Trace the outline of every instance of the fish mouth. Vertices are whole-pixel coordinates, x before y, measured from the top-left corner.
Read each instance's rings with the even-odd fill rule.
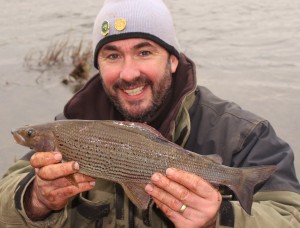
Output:
[[[21,145],[25,145],[25,141],[24,137],[19,134],[16,130],[11,130],[11,132],[16,142],[17,143]]]

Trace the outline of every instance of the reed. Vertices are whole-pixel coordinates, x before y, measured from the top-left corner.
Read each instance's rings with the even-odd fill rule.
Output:
[[[45,51],[41,51],[33,50],[29,51],[24,58],[24,64],[27,69],[31,70],[35,70],[41,72],[41,76],[36,80],[38,84],[39,80],[45,71],[50,71],[55,68],[64,67],[70,68],[70,73],[66,75],[62,75],[59,80],[66,85],[68,85],[73,88],[73,92],[75,92],[82,87],[85,83],[90,77],[90,73],[92,61],[92,47],[91,42],[85,42],[81,39],[78,43],[72,42],[69,38],[65,38],[60,40],[53,42],[47,47]]]

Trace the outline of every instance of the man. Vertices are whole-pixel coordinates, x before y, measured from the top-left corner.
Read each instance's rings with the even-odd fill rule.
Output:
[[[59,115],[56,119],[109,119],[145,122],[158,130],[167,138],[189,150],[202,154],[217,154],[222,157],[224,165],[238,167],[265,165],[277,165],[277,170],[268,180],[256,187],[252,209],[252,215],[248,215],[241,207],[233,194],[220,187],[219,191],[198,176],[171,167],[164,173],[154,173],[150,182],[144,190],[154,198],[147,210],[140,210],[131,203],[119,185],[105,180],[96,179],[77,173],[80,168],[76,161],[61,163],[62,157],[59,152],[31,152],[13,166],[0,182],[0,227],[180,227],[300,227],[300,189],[293,165],[293,152],[287,144],[277,137],[273,129],[267,121],[241,109],[236,105],[217,98],[208,89],[196,85],[195,65],[179,49],[169,11],[161,0],[107,0],[95,20],[93,40],[95,67],[99,70],[99,74],[92,78],[65,106],[63,115]],[[73,173],[78,186],[74,186],[65,178]]]

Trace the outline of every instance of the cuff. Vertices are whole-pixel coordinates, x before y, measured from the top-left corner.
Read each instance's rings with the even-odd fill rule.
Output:
[[[60,227],[67,218],[67,210],[66,207],[63,211],[55,212],[50,215],[45,219],[41,221],[33,221],[29,218],[28,217],[24,208],[24,197],[26,190],[30,185],[33,181],[35,177],[35,173],[33,169],[32,171],[27,174],[19,183],[16,188],[15,193],[14,200],[15,206],[18,211],[23,218],[23,219],[29,227]]]

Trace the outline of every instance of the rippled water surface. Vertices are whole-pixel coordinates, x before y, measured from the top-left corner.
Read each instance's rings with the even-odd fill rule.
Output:
[[[217,95],[240,104],[244,108],[250,110],[270,120],[280,137],[286,140],[295,149],[297,173],[300,174],[300,145],[299,138],[300,120],[300,16],[300,0],[247,0],[243,1],[237,0],[218,1],[214,0],[189,0],[185,1],[169,0],[166,2],[170,8],[173,15],[182,51],[196,62],[198,75],[198,83],[207,86]],[[82,39],[89,43],[91,37],[93,21],[103,1],[55,0],[50,1],[42,0],[38,1],[30,0],[21,1],[17,0],[0,0],[1,5],[0,14],[0,122],[1,129],[0,144],[0,176],[12,164],[14,160],[21,157],[28,149],[15,145],[10,133],[10,129],[30,123],[42,122],[52,120],[54,115],[61,112],[64,104],[72,94],[69,89],[62,86],[60,82],[61,78],[69,73],[72,68],[71,64],[64,64],[59,67],[51,68],[46,71],[36,71],[30,70],[24,66],[24,57],[33,51],[37,52],[46,50],[51,43],[69,37],[70,41],[75,43]]]

